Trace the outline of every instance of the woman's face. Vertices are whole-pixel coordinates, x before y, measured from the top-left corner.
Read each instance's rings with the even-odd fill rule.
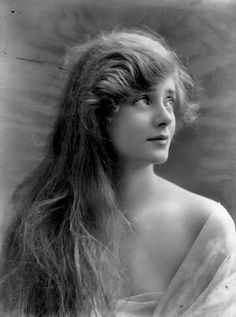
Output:
[[[152,90],[140,92],[131,102],[120,105],[120,108],[115,117],[110,127],[109,132],[114,146],[122,161],[137,161],[149,163],[160,164],[164,163],[167,160],[171,141],[174,135],[176,123],[174,109],[176,105],[176,93],[174,80],[172,76],[169,76],[160,81]]]

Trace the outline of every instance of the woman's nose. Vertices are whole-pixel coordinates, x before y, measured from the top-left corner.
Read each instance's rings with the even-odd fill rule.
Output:
[[[156,126],[164,125],[168,125],[172,122],[173,118],[173,114],[172,111],[171,111],[162,103],[158,105],[157,105],[156,109],[155,107],[154,119],[153,119],[155,127]]]

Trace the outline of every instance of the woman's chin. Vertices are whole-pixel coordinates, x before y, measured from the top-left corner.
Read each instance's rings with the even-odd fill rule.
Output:
[[[160,155],[160,156],[153,158],[152,163],[156,165],[160,165],[165,163],[168,159],[168,155]]]
[[[167,160],[167,158],[165,159],[153,162],[155,166],[156,165],[160,165],[164,164]]]

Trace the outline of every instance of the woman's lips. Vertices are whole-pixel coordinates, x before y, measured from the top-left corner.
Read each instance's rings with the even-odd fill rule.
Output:
[[[160,146],[166,146],[168,143],[168,135],[160,135],[150,138],[149,138],[146,140],[153,143],[151,144],[154,144]]]
[[[160,135],[150,138],[148,138],[147,141],[164,141],[168,140],[168,135]]]

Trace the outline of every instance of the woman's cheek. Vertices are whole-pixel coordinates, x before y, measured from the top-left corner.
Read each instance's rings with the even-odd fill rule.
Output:
[[[114,140],[114,144],[118,152],[119,153],[123,156],[130,156],[130,155],[137,147],[138,135],[138,131],[129,127],[129,129],[127,126],[122,129],[120,129],[119,133],[116,134],[116,138]]]

